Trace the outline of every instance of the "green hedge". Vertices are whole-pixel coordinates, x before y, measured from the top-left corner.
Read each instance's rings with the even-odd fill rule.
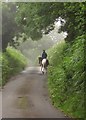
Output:
[[[0,51],[0,87],[2,84],[2,53]]]
[[[21,54],[21,52],[12,47],[8,47],[6,50],[6,52],[2,54],[2,57],[0,58],[2,61],[2,86],[5,85],[5,84],[11,76],[12,76],[23,70],[26,66],[27,62],[26,58]]]
[[[79,36],[71,46],[71,44],[63,43],[63,42],[59,44],[52,48],[49,52],[49,57],[51,66],[48,69],[48,83],[50,95],[53,103],[56,108],[60,107],[60,109],[61,109],[70,116],[78,118],[83,118],[84,116],[84,111],[85,113],[84,106],[84,80],[85,82],[84,77],[85,73],[84,68],[84,46],[85,36]],[[51,53],[50,51],[52,51],[52,55]]]

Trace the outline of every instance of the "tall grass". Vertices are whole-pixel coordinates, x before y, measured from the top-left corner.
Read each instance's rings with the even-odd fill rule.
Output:
[[[0,61],[2,61],[2,67],[1,65],[2,69],[2,86],[6,84],[5,83],[9,80],[10,77],[18,73],[25,68],[26,64],[27,64],[27,60],[26,59],[21,53],[21,52],[12,47],[8,47],[6,50],[6,52],[2,54],[2,57],[0,57]]]
[[[52,102],[54,105],[56,107],[61,109],[70,116],[73,117],[80,118],[84,118],[84,111],[85,113],[84,104],[84,81],[85,81],[84,77],[85,73],[84,68],[84,40],[85,42],[84,36],[79,36],[72,45],[68,44],[64,42],[61,43],[50,49],[49,54],[50,64],[53,65],[49,67],[48,70],[48,82],[49,90],[52,101]]]

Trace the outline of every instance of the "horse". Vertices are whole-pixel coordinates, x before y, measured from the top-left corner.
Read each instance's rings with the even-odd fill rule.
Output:
[[[49,64],[49,63],[48,59],[44,58],[43,60],[42,57],[39,57],[39,63],[41,67],[41,70],[44,75],[45,71],[47,74],[47,68]]]
[[[45,57],[42,61],[41,70],[44,75],[45,71],[47,74],[47,59]]]

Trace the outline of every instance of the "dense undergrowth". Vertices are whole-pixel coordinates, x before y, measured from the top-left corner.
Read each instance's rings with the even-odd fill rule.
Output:
[[[85,38],[84,40],[84,35],[76,38],[74,43],[72,44],[68,44],[64,42],[64,41],[56,45],[48,51],[50,63],[50,65],[48,69],[49,74],[48,75],[48,83],[50,96],[54,105],[54,106],[58,108],[58,107],[66,113],[71,117],[80,118],[84,118],[84,111],[85,113],[84,104],[84,80],[85,82],[84,77],[85,73],[84,68],[84,44]]]
[[[0,87],[2,83],[2,63],[1,56],[2,58],[2,53],[0,51]]]
[[[1,85],[2,83],[2,86],[5,85],[5,84],[11,76],[15,75],[25,68],[27,63],[27,61],[25,57],[21,54],[21,52],[12,47],[7,47],[6,52],[2,53],[2,55],[0,55],[0,61],[2,64],[1,68],[2,66],[2,79],[0,79],[0,87]]]

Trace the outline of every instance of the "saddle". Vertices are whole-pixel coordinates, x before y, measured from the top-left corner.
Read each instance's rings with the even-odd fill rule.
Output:
[[[39,64],[42,65],[42,57],[39,57]],[[46,60],[46,66],[50,65],[49,64],[49,60],[47,58]]]

